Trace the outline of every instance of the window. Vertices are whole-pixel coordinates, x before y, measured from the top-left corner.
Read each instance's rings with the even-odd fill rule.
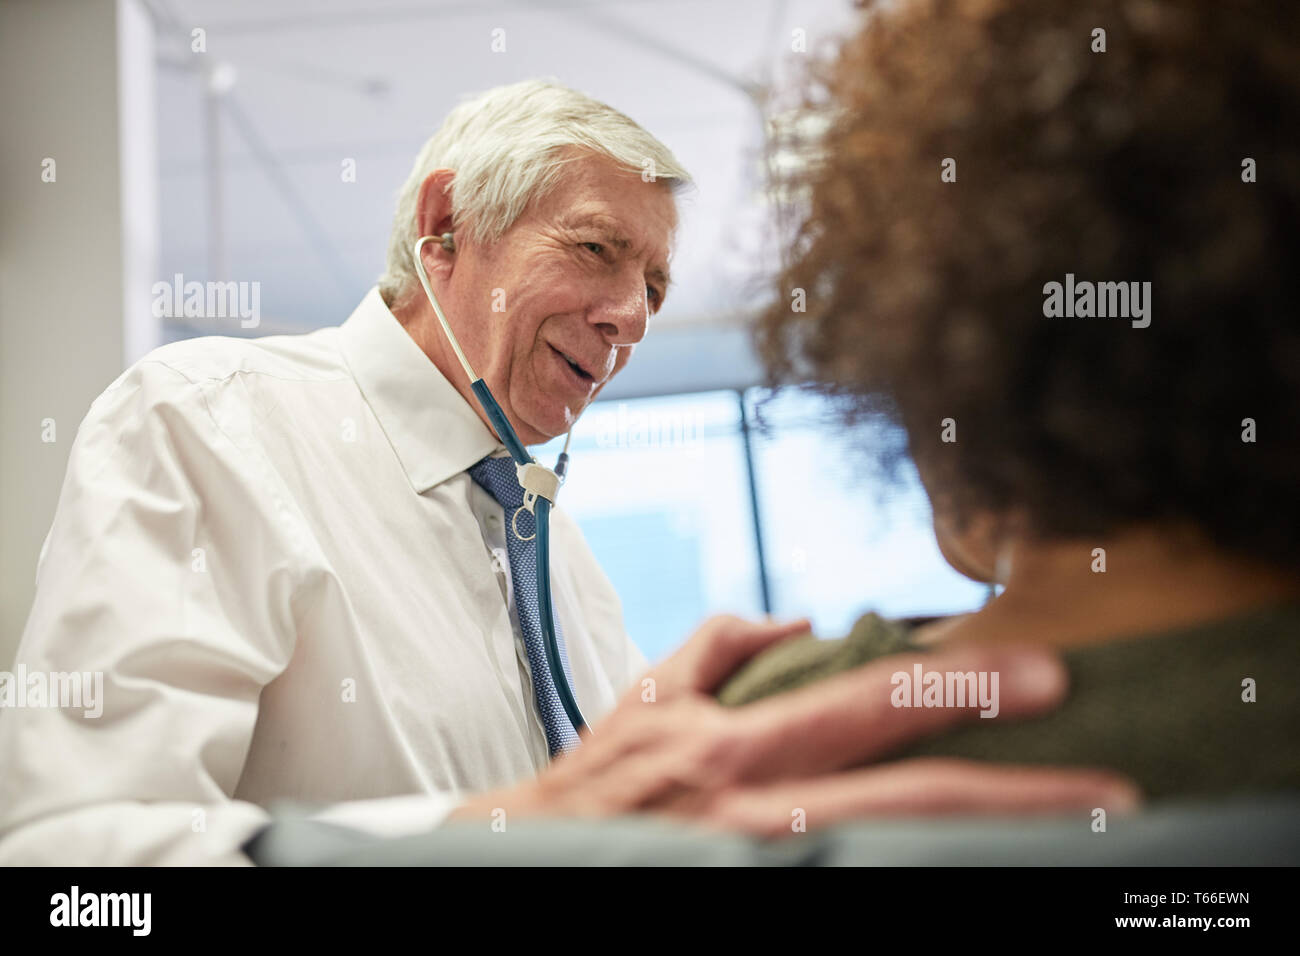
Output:
[[[724,391],[671,397],[594,403],[577,422],[570,447],[571,467],[558,503],[577,521],[596,556],[622,599],[627,630],[648,658],[657,661],[679,645],[705,616],[715,613],[761,614],[760,572],[754,545],[752,514],[736,392]],[[552,467],[564,442],[560,438],[532,451],[541,462]]]
[[[833,420],[822,398],[794,390],[783,392],[762,407],[768,430],[758,429],[753,409],[768,393],[754,389],[595,403],[578,421],[570,447],[571,467],[559,504],[576,520],[622,600],[628,632],[651,661],[663,658],[691,634],[702,618],[714,613],[808,615],[821,637],[842,636],[862,612],[873,609],[890,616],[965,611],[981,605],[988,590],[948,569],[933,540],[927,500],[915,476],[880,495],[852,467],[852,445],[871,436],[851,435]],[[532,451],[541,462],[552,466],[564,442],[560,438]]]
[[[843,636],[861,614],[871,609],[889,617],[958,613],[980,607],[989,589],[958,574],[942,558],[932,531],[930,505],[913,467],[907,466],[896,485],[878,486],[861,469],[870,442],[901,442],[899,433],[886,434],[883,426],[849,431],[836,420],[828,403],[818,395],[790,389],[763,403],[762,418],[768,429],[752,431],[758,506],[773,613],[783,616],[808,616],[821,637]],[[755,421],[754,407],[770,393],[753,388],[746,393],[747,420]]]

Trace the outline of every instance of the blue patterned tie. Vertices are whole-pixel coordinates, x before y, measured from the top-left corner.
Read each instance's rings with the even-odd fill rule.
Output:
[[[520,511],[512,528],[515,512],[522,507],[524,492],[518,481],[514,459],[508,457],[484,458],[467,470],[472,479],[492,495],[504,509],[506,538],[515,605],[532,675],[534,691],[551,755],[571,749],[578,744],[579,738],[565,711],[546,660],[538,603],[536,540],[520,540],[514,533],[513,526],[527,539],[536,532],[535,517],[526,510]],[[562,668],[571,688],[574,684],[557,614],[556,629]]]

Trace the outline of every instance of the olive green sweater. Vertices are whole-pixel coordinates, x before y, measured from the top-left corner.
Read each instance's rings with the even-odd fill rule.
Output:
[[[1242,792],[1300,790],[1300,605],[1256,611],[1211,624],[1063,651],[1070,676],[1070,693],[1060,708],[1034,719],[982,718],[910,747],[897,756],[949,756],[1010,763],[1109,767],[1135,780],[1148,800],[1170,797],[1217,796]],[[930,649],[913,645],[909,625],[867,613],[842,640],[797,639],[779,645],[753,659],[724,685],[717,696],[724,705],[739,705],[808,684],[891,653],[923,654]],[[1245,701],[1247,678],[1254,680],[1255,702]]]

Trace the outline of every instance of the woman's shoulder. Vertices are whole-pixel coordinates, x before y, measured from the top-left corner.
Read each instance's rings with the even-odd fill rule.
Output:
[[[725,705],[733,706],[748,703],[773,694],[790,691],[889,654],[916,649],[911,640],[916,620],[890,620],[870,611],[859,618],[845,637],[837,639],[821,639],[810,634],[784,641],[755,656],[734,674],[717,693],[718,700]]]

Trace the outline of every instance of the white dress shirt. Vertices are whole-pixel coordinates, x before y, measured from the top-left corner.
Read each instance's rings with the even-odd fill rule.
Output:
[[[382,833],[412,832],[436,825],[465,795],[529,778],[548,764],[548,752],[513,605],[502,508],[465,470],[503,447],[372,290],[344,325],[300,336],[194,339],[160,347],[128,370],[93,403],[76,436],[53,525],[42,551],[34,603],[16,658],[28,673],[103,672],[102,716],[68,708],[0,706],[0,863],[114,864],[245,863],[238,847],[268,820],[267,805],[280,798],[330,805],[319,816]],[[565,509],[562,494],[553,518],[553,593],[580,706],[590,722],[602,716],[647,666],[623,627],[620,601]]]

